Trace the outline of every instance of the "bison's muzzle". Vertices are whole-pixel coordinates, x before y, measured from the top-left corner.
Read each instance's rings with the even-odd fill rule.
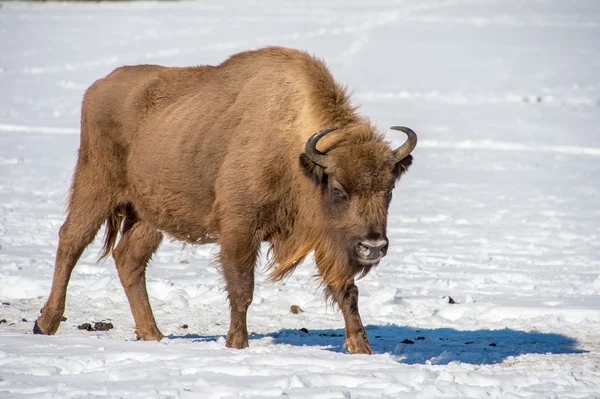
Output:
[[[389,243],[387,239],[377,239],[375,240],[366,240],[362,241],[357,245],[355,250],[357,259],[359,263],[366,265],[372,265],[377,263],[386,255]]]

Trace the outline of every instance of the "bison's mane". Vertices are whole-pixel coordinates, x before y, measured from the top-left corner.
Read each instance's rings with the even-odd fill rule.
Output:
[[[248,57],[270,55],[268,68],[276,68],[280,64],[282,70],[292,74],[292,81],[297,86],[293,93],[301,93],[305,102],[309,106],[312,125],[317,128],[338,127],[339,129],[322,140],[323,151],[328,151],[338,146],[384,140],[383,138],[364,116],[357,113],[358,107],[354,106],[347,88],[336,82],[324,62],[306,52],[276,47],[269,47],[256,52],[247,52],[233,56],[221,66],[237,62],[244,63]],[[306,209],[308,206],[296,204],[292,198],[280,208],[286,210],[285,214],[277,215],[277,230],[268,232],[268,240],[271,244],[268,254],[269,281],[279,281],[289,276],[302,261],[313,251],[318,267],[318,275],[325,286],[325,291],[328,296],[331,290],[339,290],[357,276],[362,277],[370,271],[371,266],[350,266],[345,242],[332,231],[324,231],[316,220],[322,219],[319,209]],[[290,65],[294,65],[294,71],[289,71]],[[292,154],[292,158],[301,154]],[[290,213],[290,208],[296,211]]]

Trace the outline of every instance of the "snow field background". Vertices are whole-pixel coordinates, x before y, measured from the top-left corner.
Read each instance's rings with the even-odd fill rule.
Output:
[[[331,0],[316,2],[246,2],[104,3],[0,3],[0,321],[0,387],[0,397],[87,397],[262,398],[268,397],[317,398],[423,397],[600,398],[600,82],[600,7],[596,1],[376,1],[345,2]],[[215,246],[190,247],[165,240],[147,271],[149,293],[157,321],[166,338],[159,343],[134,341],[134,323],[112,259],[96,264],[100,239],[84,253],[71,278],[65,320],[55,337],[31,336],[32,325],[50,290],[58,230],[64,219],[64,203],[76,157],[81,96],[90,83],[123,64],[156,63],[175,66],[219,63],[232,53],[266,45],[283,45],[305,49],[325,60],[338,81],[353,89],[355,102],[383,129],[400,124],[416,129],[420,139],[413,166],[394,192],[389,221],[390,252],[380,265],[359,283],[360,310],[376,356],[344,354],[342,313],[325,305],[310,258],[283,284],[266,283],[259,267],[254,301],[249,311],[250,349],[239,351],[226,349],[224,342],[229,316],[223,285],[214,264]],[[78,324],[110,320],[115,328],[106,332],[80,331]],[[389,141],[398,146],[403,138],[388,131]],[[299,305],[305,312],[292,315],[290,305]]]

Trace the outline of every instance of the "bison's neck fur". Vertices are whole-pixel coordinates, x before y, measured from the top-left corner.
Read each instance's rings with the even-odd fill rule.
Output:
[[[268,265],[272,270],[269,276],[269,280],[278,281],[289,276],[311,251],[314,251],[317,265],[317,275],[326,288],[325,292],[328,297],[331,291],[337,291],[343,288],[357,276],[362,277],[370,272],[371,266],[363,266],[351,265],[344,243],[337,240],[334,232],[328,232],[314,231],[311,235],[310,231],[305,230],[297,233],[293,233],[285,239],[272,239],[270,252],[271,258]]]

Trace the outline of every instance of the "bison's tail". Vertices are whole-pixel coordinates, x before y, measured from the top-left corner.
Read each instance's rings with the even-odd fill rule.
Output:
[[[99,260],[107,258],[112,252],[116,244],[117,238],[122,225],[124,220],[127,216],[127,211],[126,206],[120,205],[115,208],[111,214],[106,220],[106,227],[103,248]]]

